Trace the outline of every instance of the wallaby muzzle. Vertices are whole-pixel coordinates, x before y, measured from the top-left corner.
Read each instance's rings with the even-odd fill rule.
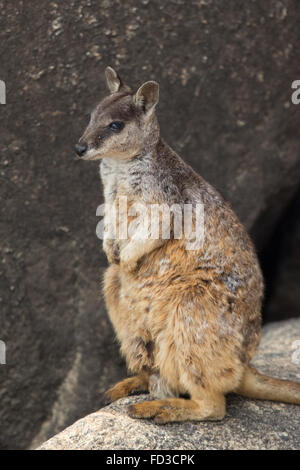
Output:
[[[88,148],[88,145],[84,142],[80,142],[82,143],[77,143],[75,146],[75,151],[79,157],[83,157],[85,154]]]

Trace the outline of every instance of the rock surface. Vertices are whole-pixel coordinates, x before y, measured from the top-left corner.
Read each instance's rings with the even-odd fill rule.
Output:
[[[247,399],[232,395],[228,397],[227,417],[221,422],[184,423],[168,424],[163,426],[155,425],[151,421],[131,419],[126,413],[126,408],[128,404],[150,398],[146,396],[124,398],[80,420],[42,445],[40,450],[79,449],[113,449],[149,449],[154,450],[167,449],[183,450],[192,449],[300,449],[300,434],[299,429],[300,407],[293,405]],[[300,320],[290,320],[290,321],[271,324],[264,329],[263,341],[253,364],[263,372],[282,378],[300,381]],[[293,346],[298,339],[298,354]]]
[[[101,273],[106,261],[95,233],[97,221],[96,208],[102,202],[97,165],[75,161],[72,149],[86,123],[85,112],[106,93],[102,74],[106,65],[114,65],[133,87],[148,79],[157,79],[162,87],[159,113],[163,135],[170,144],[229,200],[261,249],[267,244],[274,227],[297,189],[300,179],[299,107],[291,103],[291,82],[299,78],[299,8],[293,0],[250,1],[229,0],[225,2],[190,0],[171,0],[167,2],[142,0],[71,0],[67,2],[0,0],[0,79],[6,81],[7,105],[0,105],[0,192],[0,338],[7,344],[7,366],[0,366],[0,419],[1,425],[0,448],[21,448],[37,444],[101,405],[101,392],[125,374],[99,292]]]

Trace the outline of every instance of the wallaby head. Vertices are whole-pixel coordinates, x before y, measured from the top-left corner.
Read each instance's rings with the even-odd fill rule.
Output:
[[[159,85],[153,81],[149,81],[143,84],[134,94],[128,86],[126,86],[113,68],[107,67],[105,72],[107,85],[111,95],[104,98],[94,109],[91,114],[89,123],[87,127],[79,141],[75,146],[75,150],[78,156],[85,160],[97,160],[106,157],[125,160],[130,159],[142,153],[157,143],[159,136],[159,128],[155,113],[155,107],[158,102],[159,96]]]

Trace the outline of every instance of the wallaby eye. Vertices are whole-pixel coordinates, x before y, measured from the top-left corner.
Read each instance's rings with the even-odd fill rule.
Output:
[[[110,122],[109,127],[111,130],[119,132],[120,131],[124,128],[124,123],[119,121],[115,121],[111,123]]]

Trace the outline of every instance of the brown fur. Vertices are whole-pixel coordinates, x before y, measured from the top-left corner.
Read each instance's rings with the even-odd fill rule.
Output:
[[[134,404],[129,409],[130,416],[152,418],[159,423],[187,420],[220,419],[225,415],[225,394],[235,391],[251,397],[284,401],[299,404],[300,384],[263,377],[248,365],[260,342],[261,306],[263,295],[263,280],[254,248],[244,228],[221,195],[196,173],[161,139],[155,109],[158,98],[158,85],[154,82],[147,82],[134,95],[113,69],[107,68],[107,80],[111,95],[103,100],[94,110],[90,123],[81,140],[89,146],[85,159],[101,159],[101,174],[106,202],[118,206],[121,196],[127,196],[130,206],[140,201],[148,207],[154,203],[170,205],[202,202],[205,213],[205,233],[203,246],[196,250],[186,250],[186,239],[165,239],[161,237],[157,240],[111,239],[108,229],[104,238],[103,247],[111,264],[104,276],[104,293],[108,312],[129,369],[135,376],[117,384],[106,393],[111,401],[128,395],[134,390],[146,389],[160,400]],[[124,122],[125,128],[117,134],[110,131],[109,124],[113,119]],[[111,214],[109,210],[105,214],[105,224],[109,228]],[[178,398],[180,394],[189,394],[191,399]]]

